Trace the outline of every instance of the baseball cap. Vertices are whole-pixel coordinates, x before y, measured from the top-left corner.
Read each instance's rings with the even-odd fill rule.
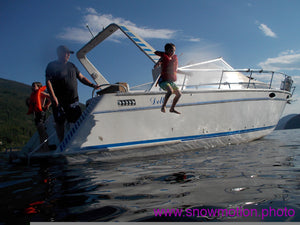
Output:
[[[75,52],[70,50],[66,47],[67,46],[61,45],[57,48],[57,52],[67,52],[71,54],[72,54]]]

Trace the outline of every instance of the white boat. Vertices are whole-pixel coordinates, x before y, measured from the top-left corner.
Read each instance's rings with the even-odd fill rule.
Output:
[[[88,100],[86,109],[75,124],[71,124],[65,135],[65,139],[59,143],[55,134],[53,119],[49,118],[47,125],[48,133],[54,133],[49,138],[48,142],[57,146],[56,150],[43,153],[39,152],[39,139],[37,133],[21,151],[31,158],[45,156],[62,156],[95,153],[103,156],[108,153],[132,151],[134,156],[138,155],[143,156],[159,146],[168,146],[171,152],[175,149],[194,148],[208,148],[250,141],[261,138],[274,130],[283,112],[287,102],[291,101],[292,93],[292,78],[284,74],[271,71],[244,69],[234,69],[221,58],[185,66],[178,68],[179,73],[176,84],[180,87],[182,95],[176,107],[181,114],[167,112],[163,114],[160,110],[164,98],[165,92],[155,85],[159,74],[157,70],[152,71],[153,80],[147,84],[131,87],[126,83],[110,84],[87,58],[87,53],[116,31],[120,30],[155,64],[160,58],[154,54],[154,48],[126,27],[115,24],[111,24],[96,36],[81,49],[77,53],[77,57],[97,84],[103,87],[94,97]],[[256,81],[256,76],[264,80],[268,76],[268,82]],[[167,107],[171,107],[172,95],[170,101]]]

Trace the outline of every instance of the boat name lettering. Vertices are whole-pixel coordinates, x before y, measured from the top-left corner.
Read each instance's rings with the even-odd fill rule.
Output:
[[[118,100],[117,103],[119,106],[132,106],[136,105],[136,103],[135,99],[127,99],[123,100]]]
[[[152,97],[151,96],[150,101],[152,104],[153,105],[159,105],[163,104],[164,98],[165,97]]]

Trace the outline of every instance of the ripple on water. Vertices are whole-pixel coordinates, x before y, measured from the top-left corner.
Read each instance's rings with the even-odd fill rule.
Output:
[[[108,161],[104,161],[81,164],[36,164],[30,167],[13,166],[6,164],[2,161],[0,165],[0,192],[1,202],[0,206],[1,220],[21,224],[25,221],[151,221],[188,221],[192,222],[215,221],[262,221],[259,217],[227,217],[221,216],[179,217],[155,217],[153,208],[171,208],[200,210],[207,209],[228,209],[236,207],[259,210],[271,207],[277,209],[286,207],[295,210],[296,215],[290,218],[282,217],[267,217],[264,221],[300,221],[300,199],[299,170],[300,172],[299,136],[300,132],[286,131],[282,133],[276,132],[263,139],[249,143],[212,149],[196,149],[192,151],[177,151],[171,153],[152,156],[148,155],[127,159],[117,157]]]

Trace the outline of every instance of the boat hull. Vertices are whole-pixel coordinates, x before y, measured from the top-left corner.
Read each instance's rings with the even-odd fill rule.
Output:
[[[202,147],[207,148],[250,141],[260,138],[270,133],[276,126],[291,93],[278,90],[246,89],[248,90],[228,90],[184,91],[177,105],[177,109],[181,114],[167,112],[163,114],[160,110],[164,96],[164,92],[156,93],[135,92],[106,94],[91,99],[86,111],[67,135],[55,152],[57,154],[71,154],[98,151],[114,151],[147,147],[167,144],[186,145],[193,147]],[[172,96],[167,106],[170,107]]]

